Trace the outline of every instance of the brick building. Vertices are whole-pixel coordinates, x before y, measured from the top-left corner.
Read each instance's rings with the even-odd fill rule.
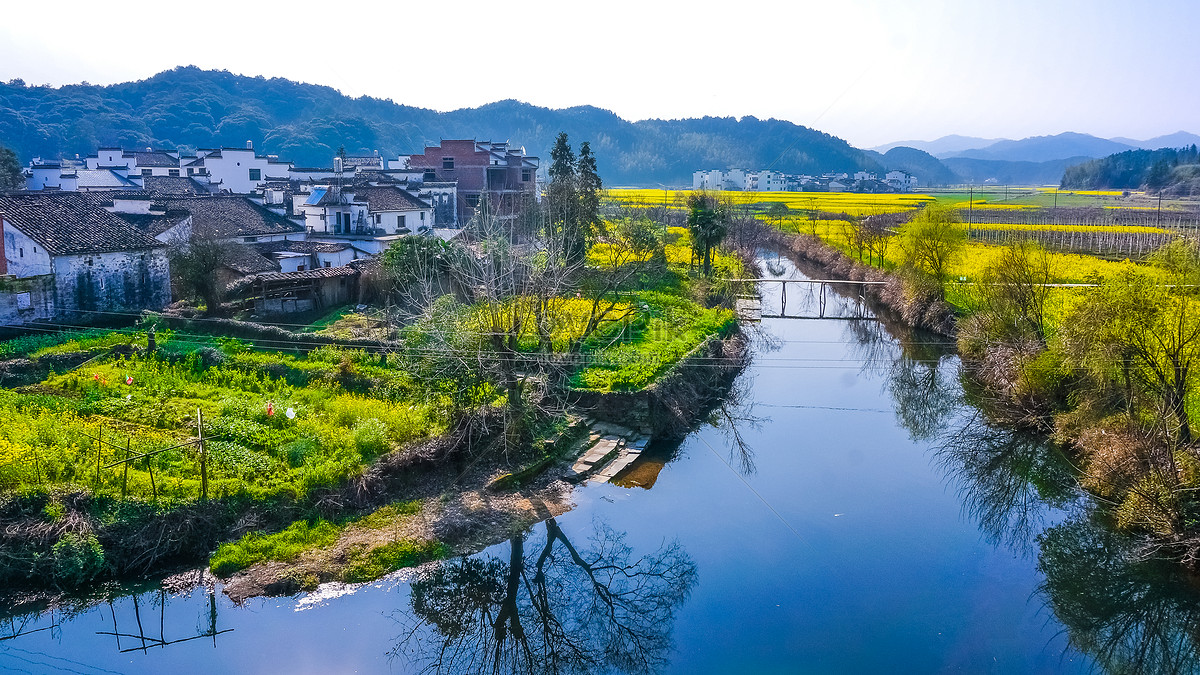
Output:
[[[510,147],[507,142],[478,141],[471,139],[461,140],[442,140],[438,146],[426,146],[424,154],[407,156],[408,168],[424,169],[424,182],[457,182],[457,207],[458,223],[465,223],[470,220],[485,193],[494,212],[502,218],[514,218],[524,200],[536,198],[539,159],[525,154],[524,148]]]

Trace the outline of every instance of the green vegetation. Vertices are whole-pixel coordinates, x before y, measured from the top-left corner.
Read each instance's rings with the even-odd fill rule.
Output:
[[[0,145],[0,191],[9,190],[24,189],[25,183],[21,165],[16,154],[12,149]]]
[[[194,435],[197,409],[204,416],[209,458],[207,469],[210,495],[245,494],[259,500],[281,495],[297,499],[316,487],[336,485],[376,457],[411,441],[441,432],[447,421],[443,403],[421,393],[402,369],[382,366],[365,352],[331,347],[317,348],[304,357],[251,350],[237,340],[224,340],[221,349],[206,348],[175,356],[160,333],[161,353],[98,358],[79,369],[48,377],[34,394],[0,390],[0,490],[68,483],[100,493],[122,494],[167,505],[197,498],[201,484],[199,457],[194,445],[164,451],[119,467],[107,466],[128,456],[137,456],[175,446]],[[63,341],[86,345],[99,336]],[[98,434],[108,442],[102,446],[94,440]]]
[[[1131,150],[1084,162],[1067,168],[1062,179],[1062,188],[1095,190],[1100,189],[1140,189],[1184,196],[1200,194],[1200,151],[1193,145],[1181,149],[1166,148],[1155,150]]]
[[[281,532],[265,535],[254,532],[247,533],[239,541],[222,544],[210,560],[209,565],[214,574],[220,577],[226,577],[260,562],[271,561],[293,561],[304,551],[329,545],[337,539],[339,528],[332,523],[321,521],[311,524],[305,521],[297,521]]]
[[[419,512],[423,504],[414,500],[384,506],[361,518],[336,523],[325,520],[297,521],[281,531],[269,534],[249,532],[239,540],[222,544],[209,560],[209,567],[216,576],[225,577],[267,561],[296,562],[305,552],[331,548],[347,533],[385,529]],[[442,542],[410,539],[395,539],[373,545],[361,543],[350,544],[339,578],[348,582],[369,581],[401,568],[446,557],[450,551]]]
[[[450,550],[441,542],[431,541],[398,540],[374,548],[358,549],[352,552],[342,579],[350,584],[376,579],[396,570],[447,557]]]

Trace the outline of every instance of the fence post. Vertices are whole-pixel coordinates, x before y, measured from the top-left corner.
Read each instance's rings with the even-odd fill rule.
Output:
[[[198,443],[200,451],[201,471],[201,500],[207,500],[208,496],[207,457],[206,447],[203,435],[203,426],[202,411],[199,407],[197,410],[197,425]]]
[[[99,489],[101,481],[102,448],[103,446],[102,435],[103,429],[103,425],[100,425],[96,439],[97,448],[96,471],[96,475],[95,480],[97,489]]]
[[[127,495],[127,482],[129,466],[129,460],[131,453],[131,449],[130,445],[131,441],[127,439],[125,458],[123,467],[122,486],[122,499],[125,499]]]

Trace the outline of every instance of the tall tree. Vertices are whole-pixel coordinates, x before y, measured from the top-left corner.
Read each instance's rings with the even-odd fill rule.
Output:
[[[925,274],[936,283],[940,294],[944,298],[945,284],[950,266],[961,252],[967,241],[967,233],[956,210],[936,204],[928,204],[903,230],[903,244],[907,266],[911,269]]]
[[[20,164],[14,151],[1,145],[0,148],[0,190],[15,190],[25,187],[25,180],[23,176]]]
[[[716,249],[724,239],[728,231],[728,222],[729,218],[728,207],[715,197],[701,192],[694,192],[689,195],[687,203],[689,211],[687,218],[687,223],[692,239],[692,246],[705,276],[712,276],[712,260]]]
[[[586,238],[582,236],[579,226],[579,197],[577,179],[577,160],[565,132],[560,132],[551,153],[551,165],[549,169],[550,182],[546,191],[546,198],[548,225],[561,239],[565,257],[568,262],[578,262],[586,253]]]
[[[581,230],[590,239],[598,232],[602,224],[599,212],[602,183],[597,171],[596,157],[591,150],[589,142],[585,141],[580,144],[580,149],[577,168],[578,177],[579,217]]]

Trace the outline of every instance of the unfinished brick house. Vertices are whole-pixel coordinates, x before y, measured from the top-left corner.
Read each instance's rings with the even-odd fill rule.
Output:
[[[537,197],[537,172],[540,159],[525,154],[524,148],[510,147],[507,142],[476,141],[472,139],[442,140],[438,146],[426,146],[424,154],[407,156],[408,167],[423,169],[425,183],[457,181],[457,208],[458,222],[464,224],[470,220],[485,194],[493,212],[503,218],[514,218],[524,202]]]

